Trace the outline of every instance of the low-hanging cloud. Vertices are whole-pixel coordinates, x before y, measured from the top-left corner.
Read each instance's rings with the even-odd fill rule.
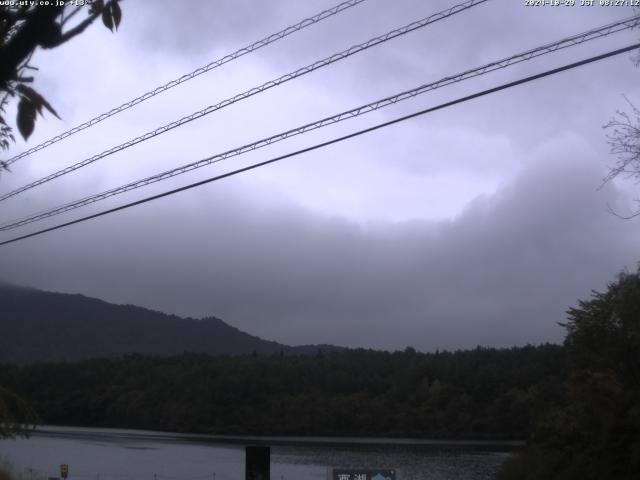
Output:
[[[539,148],[536,160],[492,195],[479,196],[453,220],[365,223],[308,211],[285,201],[260,203],[242,194],[241,181],[229,182],[190,193],[178,203],[170,198],[99,221],[9,247],[0,253],[1,261],[19,282],[64,291],[79,291],[117,302],[132,303],[184,315],[199,316],[215,315],[242,329],[267,338],[294,344],[327,342],[345,345],[393,349],[410,345],[423,349],[472,347],[477,344],[498,346],[560,340],[563,332],[556,322],[564,320],[564,311],[595,288],[601,288],[619,269],[635,267],[640,237],[636,221],[623,221],[608,213],[606,205],[623,208],[626,198],[611,183],[596,191],[603,173],[600,164],[577,139],[559,138]]]

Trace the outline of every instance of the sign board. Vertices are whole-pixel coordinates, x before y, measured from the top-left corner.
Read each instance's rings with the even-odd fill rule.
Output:
[[[61,464],[60,467],[60,474],[63,479],[66,479],[68,476],[69,471],[69,467],[68,464]]]
[[[333,469],[332,480],[396,480],[396,474],[395,470],[383,470],[361,469]]]

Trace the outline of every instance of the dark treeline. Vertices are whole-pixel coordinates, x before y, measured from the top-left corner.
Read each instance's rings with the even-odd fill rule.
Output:
[[[22,366],[4,364],[0,369],[0,384],[16,392],[32,404],[44,423],[71,425],[117,427],[225,434],[310,435],[356,435],[467,438],[525,438],[535,417],[552,406],[563,404],[565,373],[565,347],[548,344],[507,349],[478,348],[473,350],[422,354],[410,349],[393,353],[365,350],[322,353],[310,356],[269,355],[221,356],[191,354],[169,357],[131,355],[116,359],[88,360],[77,363],[45,363]]]

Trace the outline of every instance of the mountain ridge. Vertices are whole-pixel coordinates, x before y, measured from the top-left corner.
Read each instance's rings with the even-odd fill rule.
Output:
[[[60,293],[13,285],[3,281],[0,284],[0,362],[28,363],[46,361],[76,361],[91,358],[110,358],[135,353],[168,356],[187,352],[194,353],[237,355],[256,353],[261,354],[313,354],[320,350],[342,350],[343,348],[330,345],[313,345],[291,346],[259,338],[230,325],[214,316],[197,319],[190,317],[182,317],[129,304],[120,305],[80,294]]]

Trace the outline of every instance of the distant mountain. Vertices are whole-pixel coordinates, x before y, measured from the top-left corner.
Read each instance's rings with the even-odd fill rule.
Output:
[[[148,354],[166,356],[187,352],[217,354],[247,354],[255,352],[261,354],[314,354],[319,350],[337,350],[341,348],[327,345],[314,345],[293,347],[261,339],[239,330],[214,317],[200,319],[184,318],[130,305],[117,305],[85,296],[49,292],[0,283],[0,362],[29,363],[39,361],[72,361],[90,358],[114,357],[132,353]]]

